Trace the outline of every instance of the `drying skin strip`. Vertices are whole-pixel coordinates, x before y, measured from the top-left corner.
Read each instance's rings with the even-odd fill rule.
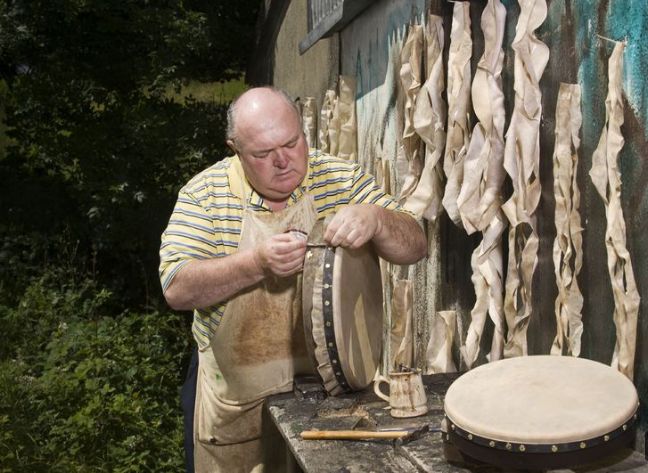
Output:
[[[317,106],[314,97],[304,97],[302,104],[302,121],[303,129],[309,148],[315,148],[317,143]]]
[[[339,130],[339,144],[337,156],[342,159],[357,162],[357,128],[355,106],[355,91],[356,87],[355,78],[348,76],[340,76],[339,81],[339,98],[337,103]]]
[[[443,171],[441,159],[444,149],[446,136],[444,130],[446,119],[447,107],[441,95],[445,87],[442,55],[444,43],[444,37],[442,17],[434,15],[429,15],[425,30],[426,48],[426,71],[427,79],[419,91],[416,101],[413,117],[413,125],[417,133],[425,144],[425,164],[419,181],[414,192],[409,196],[404,204],[405,209],[411,211],[419,218],[423,217],[434,222],[442,211],[443,181]]]
[[[582,316],[583,298],[578,284],[577,277],[581,270],[583,257],[581,217],[579,213],[580,197],[577,180],[578,152],[580,145],[579,133],[582,123],[582,117],[580,109],[581,89],[578,84],[560,83],[556,111],[555,142],[553,161],[556,236],[553,247],[553,259],[558,293],[555,303],[555,312],[557,327],[557,333],[551,349],[551,354],[579,356],[583,329]]]
[[[448,373],[457,371],[452,357],[452,349],[454,341],[454,335],[456,330],[457,316],[456,311],[452,310],[440,311],[436,313],[430,330],[431,334],[426,353],[427,369],[427,374],[440,373]]]
[[[390,333],[391,361],[389,367],[389,371],[395,371],[401,364],[408,367],[413,366],[414,354],[413,325],[413,300],[412,283],[408,280],[397,280],[394,284],[393,294],[391,299],[392,309],[391,328]]]
[[[334,156],[337,156],[339,151],[340,115],[339,117],[340,110],[339,103],[340,99],[337,95],[332,104],[332,109],[331,118],[328,125],[329,153]]]
[[[400,82],[405,95],[405,100],[403,113],[404,123],[400,152],[397,159],[405,159],[407,164],[401,162],[397,169],[407,169],[405,178],[399,194],[399,199],[402,203],[415,189],[422,170],[422,158],[420,154],[420,147],[421,141],[414,128],[413,113],[414,115],[416,97],[421,86],[422,66],[423,34],[423,27],[419,25],[410,25],[407,38],[401,51]]]
[[[469,234],[479,231],[484,233],[482,240],[473,253],[471,263],[473,273],[472,278],[477,299],[471,313],[471,321],[466,338],[466,344],[460,349],[467,367],[471,368],[479,354],[481,340],[487,316],[494,322],[494,330],[489,359],[493,361],[502,358],[504,342],[503,271],[502,236],[506,226],[501,209],[502,201],[501,190],[505,175],[503,166],[505,113],[501,77],[504,55],[502,48],[506,16],[506,9],[499,0],[489,0],[482,14],[481,23],[485,44],[484,53],[478,64],[472,86],[472,102],[479,123],[475,126],[464,162],[464,178],[457,202],[464,227]]]
[[[470,101],[470,61],[472,54],[472,40],[470,30],[469,2],[455,2],[453,8],[453,15],[448,62],[448,83],[447,87],[448,105],[448,117],[447,134],[443,167],[447,181],[442,202],[449,216],[457,226],[461,226],[461,220],[457,205],[457,200],[463,179],[463,161],[470,141],[469,132],[470,126],[468,120]]]
[[[514,70],[514,80],[515,100],[509,128],[507,132],[504,159],[504,166],[512,181],[513,193],[509,200],[502,207],[511,225],[508,236],[509,250],[504,305],[508,331],[504,357],[527,355],[527,330],[532,312],[532,282],[538,259],[537,253],[539,241],[535,214],[541,197],[539,166],[539,129],[542,111],[542,97],[539,82],[549,58],[549,48],[537,38],[534,32],[544,21],[547,14],[546,0],[518,0],[520,12],[512,47],[515,53]]]
[[[472,86],[472,100],[475,113],[479,121],[473,130],[468,150],[464,162],[464,178],[458,200],[458,206],[464,227],[469,234],[485,229],[500,210],[502,202],[501,189],[505,176],[503,167],[505,111],[501,80],[501,75],[504,58],[502,47],[506,16],[506,9],[499,0],[489,0],[482,14],[481,27],[484,33],[485,48],[476,70]]]
[[[589,174],[596,189],[604,201],[607,221],[605,240],[607,251],[607,262],[612,288],[615,306],[614,311],[614,320],[617,337],[611,365],[632,380],[636,345],[637,320],[640,300],[636,285],[630,256],[626,246],[626,229],[621,202],[621,178],[617,161],[618,155],[624,143],[620,128],[623,123],[622,80],[622,65],[624,47],[624,43],[617,43],[608,63],[609,77],[609,87],[606,102],[606,123],[602,131],[599,143],[592,157],[592,167]]]
[[[471,321],[466,336],[466,343],[461,348],[461,354],[467,367],[471,368],[477,359],[486,318],[488,314],[494,325],[494,329],[491,342],[491,350],[487,357],[489,361],[496,361],[503,357],[505,317],[503,307],[503,275],[502,270],[503,260],[502,237],[507,224],[500,211],[484,231],[482,240],[473,253],[471,259],[471,265],[473,272],[471,279],[475,289],[476,301],[471,313]]]
[[[337,147],[334,153],[331,149],[331,144],[332,140],[330,136],[331,123],[336,102],[337,102],[337,95],[335,91],[330,89],[326,91],[320,113],[319,128],[319,148],[322,152],[334,155],[337,151]],[[337,144],[337,139],[335,141]]]
[[[398,317],[393,314],[395,286],[394,265],[383,258],[379,258],[379,262],[382,282],[383,308],[383,313],[388,316],[391,323],[385,326],[385,336],[391,340],[393,339],[392,330],[392,324],[400,324]],[[375,174],[376,182],[384,192],[391,194],[391,161],[378,157],[374,161],[376,173]],[[394,346],[390,343],[389,347],[389,352],[383,354],[383,366],[394,366],[388,361],[393,360]],[[396,316],[397,321],[393,321]],[[391,305],[388,304],[391,300]]]

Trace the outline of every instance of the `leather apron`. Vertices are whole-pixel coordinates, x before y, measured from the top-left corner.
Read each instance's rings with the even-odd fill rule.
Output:
[[[272,394],[290,391],[295,374],[312,373],[313,368],[306,352],[301,307],[301,273],[287,278],[268,277],[228,301],[222,320],[209,345],[199,350],[199,366],[194,423],[194,456],[196,473],[264,472],[264,458],[261,417],[264,398]],[[244,207],[239,251],[245,250],[274,235],[293,229],[310,232],[317,216],[312,197],[307,193],[294,204],[278,212],[256,213],[247,208],[248,196],[243,197]]]

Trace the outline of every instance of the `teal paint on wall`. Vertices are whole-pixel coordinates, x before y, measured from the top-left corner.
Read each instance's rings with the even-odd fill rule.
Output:
[[[575,2],[574,11],[574,20],[576,33],[578,72],[578,82],[582,88],[583,140],[583,155],[590,157],[598,142],[601,130],[605,122],[605,99],[607,92],[606,74],[602,74],[606,63],[602,62],[603,56],[599,54],[601,45],[601,41],[596,35],[598,20],[595,0]],[[591,164],[589,157],[587,162]]]
[[[393,64],[393,55],[398,54],[407,34],[407,26],[411,14],[422,11],[423,5],[402,3],[404,4],[395,6],[388,16],[381,18],[381,22],[373,25],[373,32],[364,34],[372,37],[362,44],[363,48],[356,50],[355,70],[357,81],[357,96],[361,97],[392,79],[388,75],[388,70]],[[417,14],[414,17],[419,24],[422,22],[422,16]],[[351,71],[345,63],[342,68],[346,71]]]
[[[648,5],[645,0],[610,1],[606,24],[606,33],[600,33],[614,39],[622,39],[627,41],[624,57],[624,71],[623,86],[630,105],[642,124],[645,133],[648,133],[648,79],[648,24]],[[644,135],[648,138],[648,134]]]

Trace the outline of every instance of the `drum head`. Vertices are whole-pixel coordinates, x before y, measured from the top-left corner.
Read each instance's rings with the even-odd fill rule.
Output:
[[[446,395],[444,407],[449,426],[448,432],[460,448],[473,457],[506,466],[534,468],[541,467],[572,466],[608,453],[611,445],[618,445],[620,436],[625,439],[636,418],[638,395],[632,382],[616,370],[604,364],[580,358],[557,356],[529,356],[502,360],[483,365],[464,374],[451,385]],[[513,460],[508,453],[517,455]]]
[[[356,250],[329,247],[324,244],[322,238],[324,223],[319,221],[309,236],[309,245],[322,245],[309,247],[304,268],[303,293],[304,324],[308,346],[326,390],[332,395],[363,389],[372,382],[380,361],[382,345],[382,284],[378,259],[370,244]]]

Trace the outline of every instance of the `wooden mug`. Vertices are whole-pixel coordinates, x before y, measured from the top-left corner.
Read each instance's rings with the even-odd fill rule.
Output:
[[[394,417],[413,417],[423,415],[428,412],[427,399],[424,388],[421,374],[419,370],[411,370],[413,371],[393,372],[389,373],[389,378],[379,375],[375,378],[374,385],[374,391],[377,396],[388,402],[391,408],[391,415]],[[389,383],[389,396],[385,395],[380,388],[381,383]]]

